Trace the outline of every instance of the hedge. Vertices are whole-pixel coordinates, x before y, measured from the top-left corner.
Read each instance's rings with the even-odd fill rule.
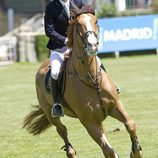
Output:
[[[42,61],[49,57],[49,51],[47,47],[46,46],[48,41],[48,37],[44,35],[38,35],[40,36],[36,36],[35,43],[36,41],[36,47],[37,57],[39,61]]]

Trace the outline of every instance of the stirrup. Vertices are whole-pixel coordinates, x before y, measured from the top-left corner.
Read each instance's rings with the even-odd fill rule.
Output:
[[[60,117],[64,116],[64,110],[61,104],[59,103],[55,103],[53,106],[51,111],[52,117]]]

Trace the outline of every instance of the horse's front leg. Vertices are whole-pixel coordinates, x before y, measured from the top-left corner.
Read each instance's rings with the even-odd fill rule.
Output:
[[[85,127],[87,130],[89,134],[101,148],[103,152],[105,158],[119,158],[118,154],[114,151],[107,140],[106,136],[105,136],[103,127],[101,123],[99,123],[99,124],[95,122],[88,121],[86,122],[82,122],[82,123]]]
[[[125,126],[130,136],[132,144],[132,149],[130,154],[130,158],[142,158],[142,149],[138,141],[137,135],[136,132],[136,126],[134,121],[130,119],[129,115],[128,114],[125,109],[120,100],[116,101],[116,108],[112,109],[110,115],[115,118],[122,122]]]

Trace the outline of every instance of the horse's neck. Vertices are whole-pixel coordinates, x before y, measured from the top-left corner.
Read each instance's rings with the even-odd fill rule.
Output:
[[[81,78],[86,79],[90,77],[92,77],[93,80],[96,80],[96,77],[99,71],[100,71],[99,64],[97,61],[96,56],[90,57],[86,55],[87,56],[83,56],[84,53],[83,50],[77,49],[73,49],[73,54],[72,52],[73,56],[72,54],[73,58],[73,66],[76,72]]]

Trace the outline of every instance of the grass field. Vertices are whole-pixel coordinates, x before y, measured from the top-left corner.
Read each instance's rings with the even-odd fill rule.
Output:
[[[8,66],[0,67],[0,158],[65,158],[65,152],[59,149],[62,147],[63,143],[59,136],[58,136],[54,127],[49,129],[41,135],[36,137],[28,134],[25,130],[21,129],[23,119],[28,112],[32,109],[31,104],[37,104],[34,82],[34,78],[36,71],[40,64],[38,63],[18,63]],[[117,84],[121,87],[122,91],[120,95],[122,101],[129,114],[135,121],[137,125],[137,131],[139,138],[139,140],[143,148],[143,158],[158,158],[158,56],[154,55],[143,56],[123,57],[119,59],[102,59],[103,62],[109,74]],[[99,158],[103,157],[101,150],[98,146],[89,136],[78,120],[73,119],[65,116],[62,120],[64,124],[68,127],[69,137],[73,145],[77,152],[79,158]],[[104,122],[107,137],[110,143],[120,156],[120,158],[129,158],[129,154],[131,146],[129,137],[123,125],[119,122],[109,117]],[[111,132],[117,128],[121,130],[118,132]]]

